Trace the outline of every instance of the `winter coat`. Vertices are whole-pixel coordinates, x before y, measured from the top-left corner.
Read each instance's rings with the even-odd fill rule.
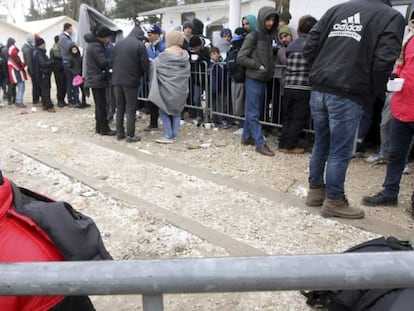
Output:
[[[9,80],[11,84],[16,84],[22,82],[27,79],[27,75],[25,69],[25,63],[23,62],[18,54],[18,49],[13,45],[9,47],[8,62],[8,68]]]
[[[275,61],[272,46],[273,38],[277,32],[278,24],[278,16],[274,7],[262,7],[259,11],[257,21],[257,31],[251,32],[247,35],[238,54],[237,60],[242,66],[246,68],[246,77],[248,78],[265,82],[269,81],[273,78]],[[265,25],[265,19],[272,15],[276,17],[273,27],[270,31],[266,30]],[[265,69],[259,69],[262,65]]]
[[[54,43],[53,47],[51,48],[49,52],[50,58],[53,63],[53,71],[58,72],[63,71],[63,61],[59,46],[59,44],[58,43]]]
[[[135,27],[127,37],[117,43],[113,49],[112,54],[112,85],[119,85],[129,87],[138,87],[140,83],[140,79],[149,68],[149,63],[147,51],[141,39],[144,33],[140,27]]]
[[[303,51],[304,56],[312,66],[309,78],[313,90],[329,93],[353,100],[363,106],[372,104],[377,96],[385,92],[385,85],[393,67],[395,60],[399,56],[405,23],[403,16],[397,11],[391,8],[389,0],[354,0],[337,5],[328,10],[310,32]]]
[[[166,46],[165,41],[160,39],[156,44],[150,43],[147,47],[147,51],[149,59],[153,60],[154,59],[162,52],[165,50]]]
[[[33,60],[34,76],[35,79],[39,79],[46,78],[50,77],[50,75],[53,69],[53,63],[46,54],[46,50],[41,48],[37,47],[34,52]]]
[[[61,53],[61,56],[64,62],[67,62],[70,56],[69,49],[70,44],[73,42],[72,39],[67,33],[63,32],[59,35],[59,45]]]
[[[406,45],[404,51],[404,63],[396,68],[396,72],[400,78],[404,78],[405,80],[401,91],[396,92],[392,95],[391,104],[391,110],[392,116],[400,121],[405,122],[414,122],[414,41],[412,37]]]
[[[70,56],[68,60],[68,69],[72,76],[78,75],[82,75],[82,58],[78,47],[78,52],[75,54],[74,54],[70,51]],[[69,50],[70,50],[75,46],[77,47],[78,46],[74,43],[73,42],[70,46]]]
[[[33,59],[33,55],[35,50],[35,47],[34,46],[29,44],[30,43],[25,43],[22,48],[23,59],[27,66],[27,71],[30,77],[33,77],[34,73]]]
[[[110,60],[105,58],[105,49],[104,44],[100,42],[96,36],[91,33],[87,33],[84,37],[87,45],[85,56],[85,71],[83,74],[85,78],[84,86],[91,88],[104,88],[108,87],[109,83],[109,76],[108,72],[110,67]]]

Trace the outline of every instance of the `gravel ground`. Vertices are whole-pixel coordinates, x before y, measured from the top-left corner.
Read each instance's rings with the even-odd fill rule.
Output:
[[[228,250],[172,225],[168,220],[155,218],[148,210],[97,191],[78,180],[22,154],[14,149],[23,146],[40,158],[44,156],[131,195],[187,218],[267,253],[275,255],[339,252],[355,244],[377,236],[382,232],[379,226],[374,233],[359,229],[357,220],[351,225],[332,219],[326,219],[293,203],[279,202],[256,192],[242,190],[219,184],[162,164],[163,159],[218,176],[248,183],[255,187],[274,190],[292,196],[292,202],[306,195],[309,155],[287,155],[279,152],[272,158],[261,156],[251,147],[240,146],[240,136],[233,134],[237,127],[228,130],[206,129],[194,126],[190,119],[183,125],[179,140],[173,145],[162,145],[155,143],[154,139],[161,136],[161,132],[144,132],[143,128],[148,125],[148,117],[144,115],[137,119],[137,133],[143,137],[142,142],[130,144],[115,139],[94,134],[94,108],[81,109],[59,108],[55,114],[43,112],[38,107],[21,110],[6,104],[0,110],[0,120],[2,125],[0,154],[3,173],[18,184],[69,202],[76,208],[93,217],[101,230],[106,245],[116,259],[207,257],[229,256]],[[295,292],[201,295],[167,295],[165,299],[166,310],[308,310],[301,295]],[[360,157],[351,162],[346,186],[351,203],[359,203],[362,196],[379,190],[385,174],[385,166],[368,164]],[[411,231],[414,225],[409,216],[408,207],[413,186],[412,175],[404,175],[401,186],[400,205],[395,208],[365,208],[367,219],[379,219]],[[98,310],[138,310],[140,305],[139,296],[92,297]],[[136,158],[134,154],[149,155],[158,161],[143,161]],[[269,145],[276,149],[276,136],[268,136]],[[198,149],[187,149],[194,144],[203,146]],[[127,148],[128,152],[119,151],[116,147]],[[102,144],[111,144],[115,148],[106,148]]]

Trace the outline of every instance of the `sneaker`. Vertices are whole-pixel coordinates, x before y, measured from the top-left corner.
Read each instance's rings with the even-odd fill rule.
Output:
[[[397,196],[393,197],[388,197],[384,196],[380,191],[379,193],[373,196],[364,196],[362,200],[362,204],[369,206],[394,206],[398,205],[398,198]]]
[[[264,145],[260,147],[256,147],[256,152],[260,153],[261,154],[267,156],[275,156],[274,152],[265,144],[266,145]]]
[[[126,138],[126,135],[124,134],[117,134],[117,140],[122,140]]]
[[[126,136],[126,142],[130,143],[134,142],[138,142],[141,141],[141,137],[136,135],[132,136]]]
[[[337,199],[331,199],[328,197],[326,197],[322,206],[321,213],[322,217],[336,217],[350,219],[359,219],[364,217],[365,215],[364,211],[360,208],[350,206],[348,201],[345,196],[343,198]]]
[[[228,129],[232,127],[231,123],[226,120],[221,120],[219,123],[219,128],[224,129]]]
[[[322,206],[325,199],[324,187],[322,185],[321,187],[315,188],[309,188],[308,194],[305,203],[306,205],[312,207],[317,207]]]
[[[410,174],[410,169],[408,164],[406,164],[403,171],[403,174],[407,175]]]
[[[387,158],[383,155],[379,153],[376,153],[366,158],[365,160],[367,163],[378,164],[385,164],[387,162]]]
[[[47,112],[54,113],[56,112],[55,108],[53,107],[51,107],[47,109]]]
[[[25,104],[21,103],[15,103],[15,106],[19,108],[27,108],[27,106]]]
[[[164,136],[164,137],[159,138],[155,140],[158,143],[166,144],[170,144],[174,143],[174,139],[170,139],[170,138]]]

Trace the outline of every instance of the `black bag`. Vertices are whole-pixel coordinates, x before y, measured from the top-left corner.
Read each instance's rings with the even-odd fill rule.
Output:
[[[16,212],[32,219],[51,239],[62,253],[65,259],[69,261],[94,260],[111,260],[112,258],[109,252],[105,248],[100,232],[93,219],[75,210],[69,203],[61,201],[55,201],[43,195],[21,187],[17,187],[13,182],[11,182],[13,193],[13,207]]]
[[[303,291],[301,292],[307,299],[306,303],[318,309],[322,309],[332,311],[386,311],[393,310],[398,311],[413,310],[414,298],[413,293],[414,289],[365,289],[357,290],[309,291]],[[405,251],[414,250],[408,241],[402,241],[391,236],[386,239],[383,237],[367,241],[349,249],[345,252],[377,252],[400,251]]]

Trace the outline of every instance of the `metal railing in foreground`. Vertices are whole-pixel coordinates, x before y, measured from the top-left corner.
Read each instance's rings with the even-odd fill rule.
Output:
[[[215,258],[157,260],[121,261],[57,262],[33,263],[16,263],[0,264],[0,295],[97,295],[142,294],[143,311],[163,310],[163,294],[221,292],[270,291],[314,289],[322,290],[331,289],[392,288],[414,288],[414,252],[385,252],[383,253],[357,253],[313,255]]]

